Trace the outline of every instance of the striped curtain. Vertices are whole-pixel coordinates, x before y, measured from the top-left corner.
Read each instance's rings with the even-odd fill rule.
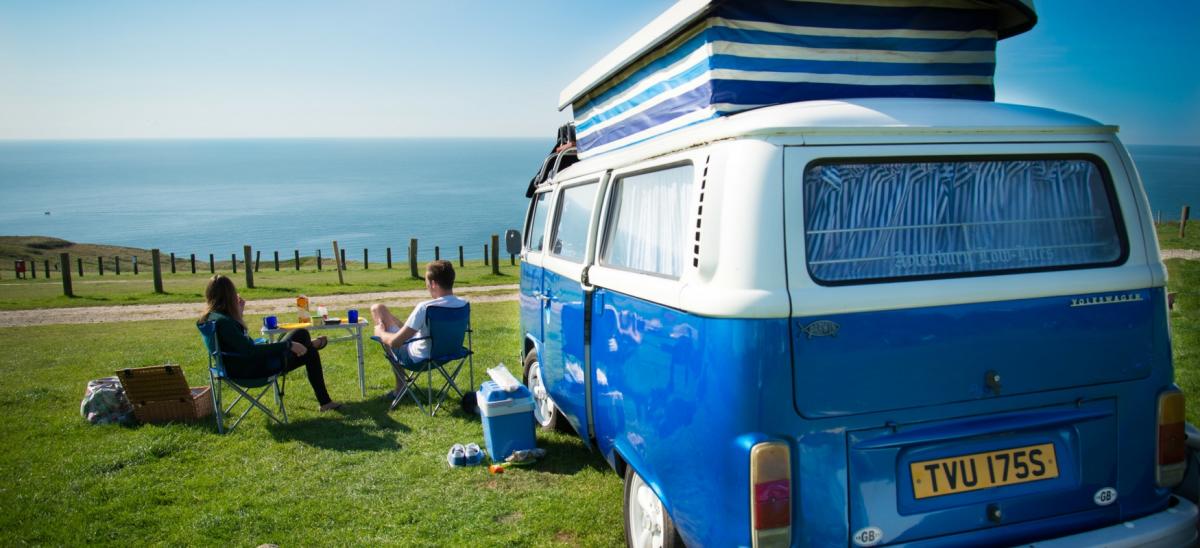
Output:
[[[1101,171],[1091,161],[1080,159],[828,164],[809,166],[803,179],[805,238],[809,269],[816,281],[843,282],[1060,267],[1110,263],[1120,258],[1122,247]]]
[[[711,15],[576,101],[572,106],[581,156],[587,156],[633,144],[657,135],[716,117],[762,106],[807,100],[876,97],[909,97],[993,100],[997,15],[993,7],[973,0],[911,0],[887,7],[874,0],[734,0],[720,4]]]

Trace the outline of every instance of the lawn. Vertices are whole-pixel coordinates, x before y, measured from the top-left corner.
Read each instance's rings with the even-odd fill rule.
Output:
[[[201,273],[191,274],[189,269],[179,269],[174,275],[167,271],[163,274],[165,294],[154,294],[152,277],[144,268],[136,276],[126,269],[119,277],[110,271],[102,277],[90,271],[83,277],[73,276],[74,299],[64,296],[58,273],[52,279],[14,280],[9,276],[0,282],[0,310],[134,304],[203,302],[204,287],[210,277],[205,263]],[[407,264],[394,264],[390,270],[383,264],[372,263],[368,269],[362,269],[361,263],[348,263],[349,270],[344,273],[344,285],[340,285],[332,261],[325,261],[324,270],[317,272],[315,262],[303,265],[299,271],[282,267],[277,273],[272,264],[265,261],[254,275],[255,289],[247,288],[244,268],[234,275],[231,270],[218,268],[217,272],[230,276],[238,286],[240,294],[249,300],[288,297],[303,294],[311,296],[419,289],[425,287],[422,278],[412,278]],[[468,260],[462,268],[455,264],[457,286],[475,286],[513,284],[518,282],[518,270],[506,258],[501,260],[500,274],[495,276],[481,260]],[[424,261],[419,266],[418,275],[424,275]]]
[[[77,413],[86,379],[111,375],[115,369],[171,362],[182,365],[192,385],[208,384],[199,337],[190,321],[154,321],[105,325],[49,326],[0,329],[0,343],[5,349],[0,365],[0,403],[9,410],[0,426],[0,544],[164,544],[253,545],[269,542],[285,545],[372,544],[411,545],[613,545],[622,542],[621,480],[574,436],[539,433],[539,443],[549,454],[540,465],[492,476],[483,468],[449,469],[444,455],[452,443],[483,442],[479,419],[456,410],[430,418],[408,403],[390,414],[379,395],[392,384],[380,352],[368,348],[368,400],[359,398],[352,344],[333,344],[323,354],[332,396],[347,403],[344,412],[321,414],[301,371],[289,377],[286,399],[292,424],[274,427],[255,414],[229,436],[218,436],[212,424],[125,427],[87,425]],[[519,375],[516,302],[475,304],[477,382],[483,369],[503,360]]]

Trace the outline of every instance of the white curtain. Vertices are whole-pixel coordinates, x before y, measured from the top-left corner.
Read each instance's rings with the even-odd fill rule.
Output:
[[[694,210],[692,199],[693,167],[686,165],[627,177],[618,180],[614,190],[613,209],[607,232],[603,256],[604,264],[673,277],[678,277],[682,271],[684,254],[687,250],[687,232],[689,213]]]
[[[1120,258],[1121,246],[1103,176],[1095,163],[1081,159],[829,164],[809,167],[804,180],[806,243],[810,271],[820,281],[847,281],[1045,268],[1108,263]]]

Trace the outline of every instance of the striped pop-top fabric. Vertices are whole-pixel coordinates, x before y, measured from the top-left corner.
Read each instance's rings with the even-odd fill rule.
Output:
[[[712,118],[762,106],[808,100],[877,97],[908,97],[992,100],[998,13],[986,4],[971,0],[732,0],[719,4],[709,15],[571,103],[581,156],[590,156],[626,146]]]

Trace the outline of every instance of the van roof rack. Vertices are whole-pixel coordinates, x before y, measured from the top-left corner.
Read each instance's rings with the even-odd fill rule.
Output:
[[[543,162],[540,169],[531,180],[526,192],[526,197],[532,197],[537,187],[553,179],[557,173],[576,163],[578,159],[575,142],[575,128],[573,123],[567,123],[559,128],[555,145]]]

